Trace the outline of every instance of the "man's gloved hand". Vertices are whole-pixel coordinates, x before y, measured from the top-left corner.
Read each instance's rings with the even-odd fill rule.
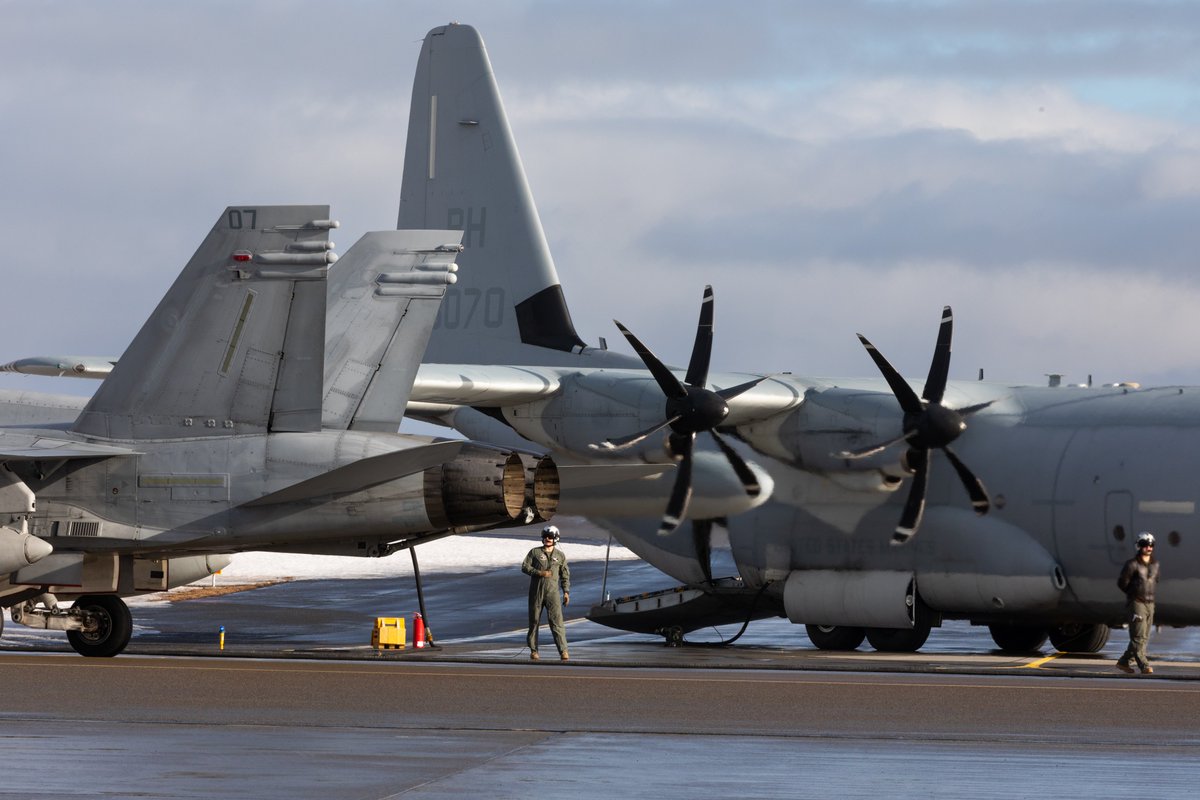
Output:
[[[570,598],[569,592],[565,592],[567,593],[564,593],[563,602],[564,605],[569,605],[569,596]]]
[[[551,572],[548,570],[543,570],[539,572],[540,577],[545,578],[547,578],[551,576]]]

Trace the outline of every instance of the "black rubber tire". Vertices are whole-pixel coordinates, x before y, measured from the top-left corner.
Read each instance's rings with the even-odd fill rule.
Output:
[[[1095,653],[1100,651],[1107,643],[1110,633],[1110,629],[1107,625],[1099,624],[1069,623],[1049,629],[1049,638],[1052,645],[1060,652],[1073,653]]]
[[[1004,624],[997,623],[988,626],[992,639],[1002,652],[1014,654],[1030,654],[1039,652],[1047,640],[1048,634],[1044,628],[1035,626]]]
[[[849,651],[856,650],[865,639],[866,633],[865,628],[848,626],[829,626],[805,625],[807,634],[813,645],[822,650],[841,651]]]
[[[85,595],[75,601],[73,608],[84,608],[100,616],[102,621],[99,629],[94,633],[86,633],[82,631],[67,631],[67,638],[72,647],[81,655],[89,657],[112,657],[123,651],[131,638],[132,630],[132,618],[127,605],[118,597],[110,595]]]
[[[870,628],[866,629],[866,637],[868,641],[877,651],[886,652],[916,652],[924,645],[931,631],[931,627],[928,622],[923,623],[919,622],[912,629]]]

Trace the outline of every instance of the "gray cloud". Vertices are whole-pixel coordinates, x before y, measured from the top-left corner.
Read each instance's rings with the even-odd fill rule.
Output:
[[[718,287],[718,367],[871,374],[852,332],[867,331],[905,371],[925,370],[941,303],[953,303],[961,321],[956,350],[964,377],[976,366],[1031,381],[1050,369],[1200,383],[1199,326],[1181,311],[1200,299],[1193,262],[1200,181],[1196,87],[1200,6],[1182,2],[893,3],[533,2],[500,5],[481,1],[455,4],[453,15],[478,27],[487,42],[578,328],[590,342],[603,335],[617,345],[610,318],[622,318],[668,360],[686,360],[701,286]],[[343,252],[362,232],[394,225],[412,75],[422,36],[452,14],[427,3],[214,2],[186,4],[115,2],[4,3],[0,47],[1,217],[5,222],[6,334],[2,360],[40,353],[120,353],[225,204],[244,202],[329,202],[344,225],[337,242]],[[35,387],[29,380],[6,377],[1,385]]]

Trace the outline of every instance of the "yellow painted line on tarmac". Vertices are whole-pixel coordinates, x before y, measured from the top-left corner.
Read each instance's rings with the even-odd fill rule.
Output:
[[[1050,655],[1037,659],[1025,664],[1012,665],[1000,667],[1002,669],[1037,669],[1050,662],[1066,654],[1058,651]]]

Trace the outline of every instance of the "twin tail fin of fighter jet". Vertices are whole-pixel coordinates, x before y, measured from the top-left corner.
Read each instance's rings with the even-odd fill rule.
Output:
[[[116,439],[152,439],[290,431],[310,431],[320,429],[327,271],[334,258],[327,235],[337,224],[329,219],[329,206],[232,206],[224,210],[205,239],[78,418],[73,428],[76,433]]]

